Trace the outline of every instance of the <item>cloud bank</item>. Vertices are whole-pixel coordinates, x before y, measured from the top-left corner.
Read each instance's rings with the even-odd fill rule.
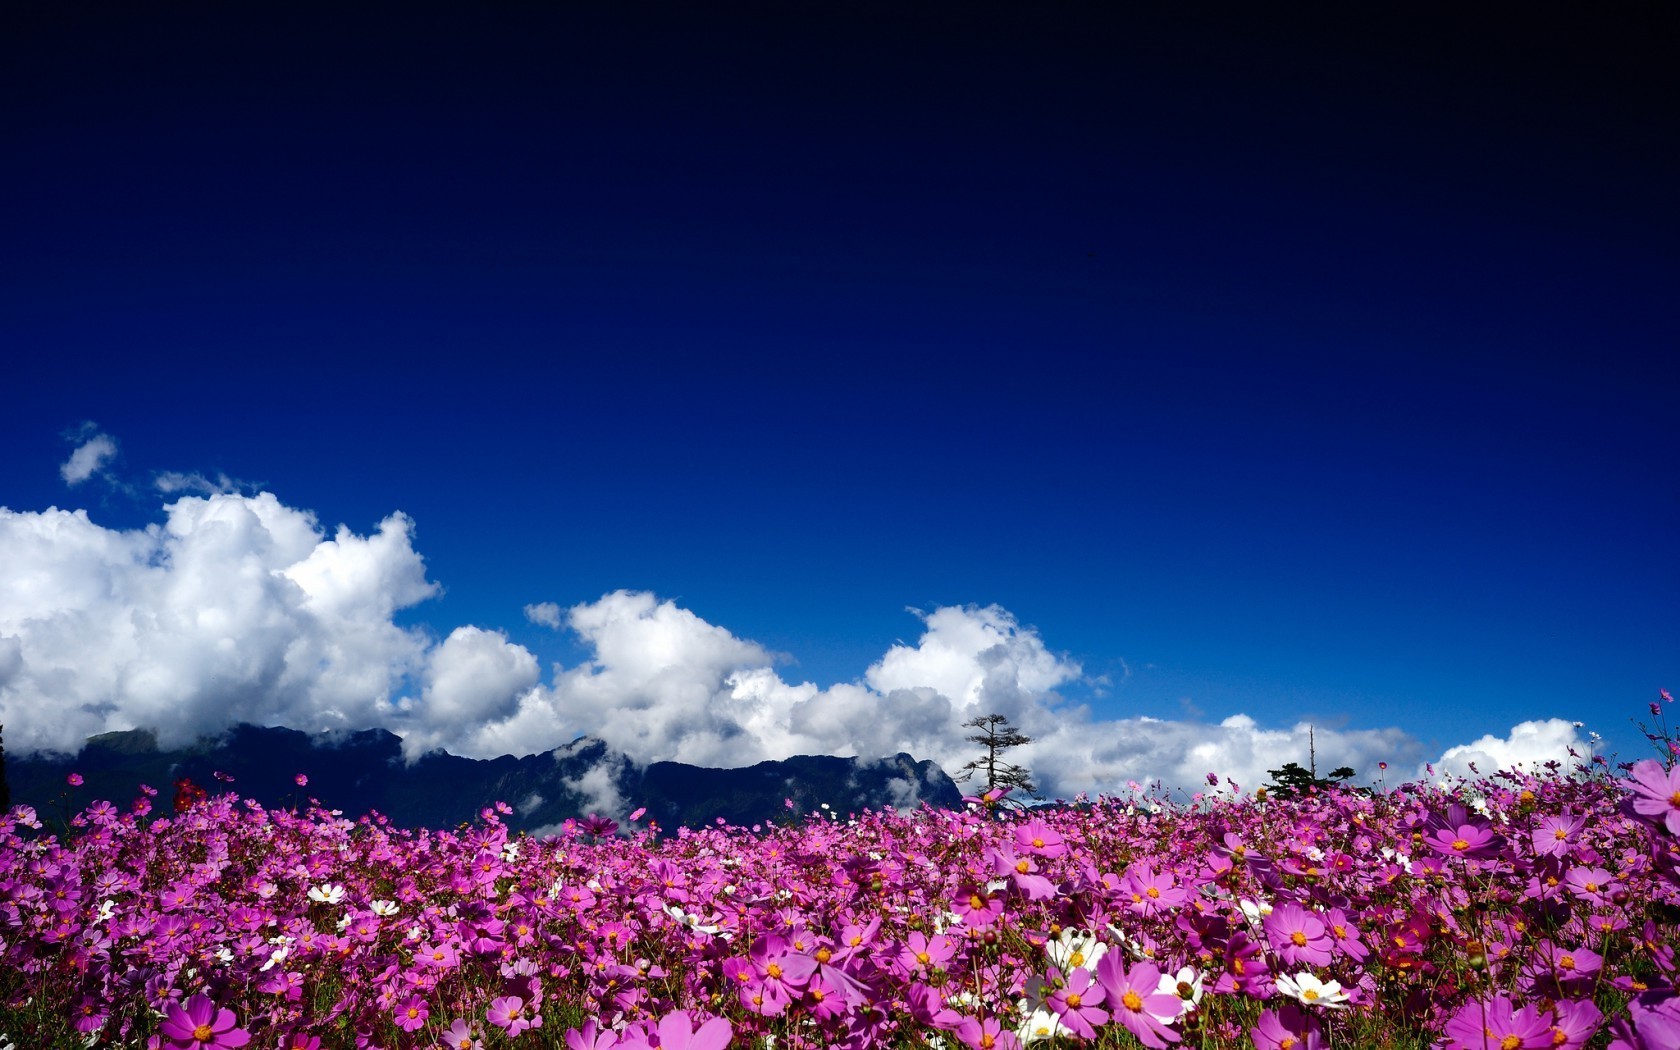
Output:
[[[0,512],[0,719],[8,748],[73,752],[90,734],[149,726],[170,746],[242,721],[318,732],[383,727],[399,734],[410,757],[438,748],[471,757],[535,753],[592,734],[639,763],[663,760],[732,767],[804,753],[880,758],[903,751],[955,770],[976,752],[960,723],[979,714],[1003,713],[1034,741],[1009,755],[1028,767],[1048,797],[1124,790],[1129,780],[1204,790],[1208,772],[1252,788],[1266,780],[1266,770],[1306,754],[1308,726],[1264,727],[1242,714],[1215,723],[1147,717],[1101,719],[1057,691],[1084,680],[1080,665],[1000,606],[952,606],[917,613],[923,631],[913,644],[895,643],[856,680],[824,686],[784,679],[774,653],[652,593],[620,591],[568,607],[547,600],[524,607],[528,620],[576,634],[589,659],[544,673],[535,655],[497,630],[466,624],[442,637],[394,622],[396,614],[434,596],[409,518],[394,512],[364,536],[342,525],[329,531],[311,513],[284,505],[273,494],[217,491],[170,501],[161,524],[127,532],[99,526],[84,511]],[[1456,771],[1474,760],[1483,769],[1589,751],[1571,723],[1553,719],[1449,749],[1438,764]],[[1318,729],[1315,741],[1321,766],[1413,768],[1426,757],[1419,741],[1400,729]]]

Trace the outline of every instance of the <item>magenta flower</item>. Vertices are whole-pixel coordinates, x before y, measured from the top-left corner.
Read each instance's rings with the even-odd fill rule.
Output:
[[[1257,1025],[1249,1031],[1258,1050],[1319,1050],[1324,1045],[1319,1020],[1296,1003],[1289,1003],[1276,1010],[1266,1010],[1260,1015]]]
[[[1177,885],[1170,873],[1156,871],[1152,865],[1146,861],[1135,864],[1128,868],[1121,882],[1121,892],[1130,899],[1129,910],[1144,917],[1151,917],[1182,904],[1188,899],[1188,891]]]
[[[1127,971],[1120,951],[1109,951],[1097,963],[1096,976],[1105,991],[1108,1004],[1112,1009],[1112,1017],[1126,1028],[1151,1050],[1162,1050],[1168,1043],[1180,1041],[1180,1035],[1161,1021],[1161,1017],[1176,1017],[1182,1006],[1180,998],[1159,991],[1161,973],[1153,963],[1141,962]]]
[[[66,780],[69,786],[73,787],[80,786],[84,783],[83,777],[78,773],[72,772],[67,776]]]
[[[1095,981],[1090,972],[1082,968],[1074,968],[1064,980],[1059,971],[1052,969],[1050,975],[1052,984],[1059,985],[1046,1001],[1049,1008],[1057,1014],[1065,1027],[1083,1039],[1092,1039],[1096,1037],[1095,1027],[1108,1021],[1109,1013],[1099,1007],[1107,995],[1103,986]]]
[[[1635,763],[1630,771],[1627,786],[1630,792],[1627,804],[1633,815],[1654,825],[1665,828],[1669,834],[1680,835],[1680,765],[1666,771],[1655,759],[1645,759]]]
[[[1455,826],[1441,826],[1431,831],[1424,841],[1427,846],[1445,856],[1481,859],[1493,856],[1503,844],[1491,829],[1477,824],[1463,823]]]
[[[294,781],[298,787],[303,787],[308,785],[308,777],[304,774],[300,773],[295,776]]]
[[[489,1022],[504,1030],[509,1037],[516,1037],[529,1028],[539,1028],[543,1025],[541,1015],[528,1008],[521,997],[510,995],[493,999],[487,1009],[487,1018]]]
[[[1541,1017],[1534,1006],[1516,1008],[1507,996],[1499,994],[1490,1001],[1470,1000],[1446,1022],[1444,1033],[1447,1037],[1445,1050],[1549,1050],[1552,1046],[1553,1030],[1547,1020]]]
[[[394,1023],[404,1031],[413,1032],[424,1026],[429,1015],[429,1009],[423,997],[415,995],[400,1003],[394,1011]]]
[[[565,1036],[565,1043],[568,1050],[612,1050],[620,1045],[617,1033],[610,1029],[600,1028],[595,1020],[586,1020],[581,1029],[570,1029]],[[455,1044],[445,1044],[453,1049]],[[480,1050],[476,1046],[471,1050]]]
[[[983,1019],[966,1016],[956,1027],[953,1033],[964,1045],[976,1050],[1021,1050],[1021,1043],[1014,1033],[1004,1028],[998,1018],[989,1016]]]
[[[713,1017],[695,1028],[690,1013],[679,1010],[666,1015],[659,1020],[657,1028],[660,1050],[726,1050],[733,1035],[732,1026],[725,1018]]]
[[[1584,817],[1569,814],[1545,815],[1532,833],[1533,846],[1536,853],[1543,856],[1562,856],[1568,853],[1575,843],[1575,838],[1587,823]]]
[[[319,1038],[300,1031],[293,1031],[283,1035],[278,1044],[278,1050],[322,1050],[322,1044]]]
[[[1623,888],[1611,872],[1601,867],[1578,866],[1571,869],[1565,874],[1564,881],[1570,890],[1577,898],[1595,905],[1609,905],[1611,895]]]
[[[1332,960],[1332,948],[1335,942],[1322,920],[1295,903],[1285,903],[1276,906],[1264,920],[1264,929],[1272,945],[1282,960],[1292,965],[1328,965]]]
[[[249,1032],[237,1026],[237,1018],[232,1010],[220,1008],[206,995],[198,994],[189,998],[184,1005],[169,1003],[164,1008],[165,1019],[159,1027],[159,1033],[174,1044],[173,1050],[198,1050],[243,1047],[250,1039]]]
[[[1017,826],[1014,832],[1014,841],[1019,850],[1028,851],[1044,857],[1058,857],[1067,853],[1064,837],[1041,818],[1034,817]]]
[[[1603,1015],[1591,999],[1567,999],[1556,1002],[1552,1024],[1550,1045],[1553,1050],[1582,1050],[1588,1040],[1597,1032],[1603,1021]]]

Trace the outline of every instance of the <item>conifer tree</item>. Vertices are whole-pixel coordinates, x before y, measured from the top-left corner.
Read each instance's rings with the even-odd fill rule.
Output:
[[[971,742],[982,745],[986,750],[984,755],[969,762],[960,768],[957,780],[962,783],[970,780],[978,773],[985,773],[987,791],[1000,787],[1013,787],[1028,793],[1037,792],[1026,768],[1000,758],[1003,751],[1028,743],[1032,740],[1016,730],[1003,715],[995,713],[975,717],[962,725],[979,731],[965,738]]]

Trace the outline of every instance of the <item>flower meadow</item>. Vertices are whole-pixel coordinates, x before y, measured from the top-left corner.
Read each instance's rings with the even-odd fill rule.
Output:
[[[125,810],[99,800],[52,829],[21,805],[0,824],[0,1048],[119,1046],[165,1050],[358,1048],[704,1050],[741,1047],[1226,1047],[1665,1048],[1680,1047],[1680,999],[1673,988],[1680,921],[1680,772],[1648,759],[1613,777],[1604,766],[1373,791],[1337,787],[1280,798],[1227,793],[1175,803],[1157,790],[1026,810],[988,794],[961,811],[822,813],[773,825],[676,830],[586,818],[542,839],[508,834],[501,805],[453,831],[396,828],[376,813],[353,820],[319,806],[284,810],[180,785],[175,807],[154,806],[150,789]]]

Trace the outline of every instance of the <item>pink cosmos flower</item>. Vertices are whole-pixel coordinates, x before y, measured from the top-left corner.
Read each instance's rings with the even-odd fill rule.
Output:
[[[964,1017],[953,1032],[964,1045],[976,1050],[1022,1050],[1019,1038],[1011,1031],[1004,1028],[998,1018],[990,1016],[984,1018]]]
[[[1096,976],[1106,993],[1107,1002],[1113,1009],[1112,1017],[1126,1028],[1151,1050],[1162,1050],[1168,1043],[1180,1041],[1180,1034],[1159,1020],[1161,1016],[1174,1017],[1180,1012],[1181,1001],[1175,996],[1159,992],[1160,971],[1153,963],[1141,962],[1127,971],[1121,951],[1109,951],[1096,965]]]
[[[1611,895],[1623,888],[1611,872],[1601,867],[1578,866],[1570,869],[1565,875],[1564,883],[1577,898],[1595,905],[1609,905]]]
[[[1324,1045],[1319,1020],[1297,1004],[1289,1003],[1276,1010],[1266,1010],[1261,1014],[1257,1024],[1250,1032],[1257,1050],[1319,1050]]]
[[[1065,1028],[1084,1039],[1094,1039],[1096,1035],[1095,1027],[1108,1021],[1109,1013],[1100,1007],[1106,996],[1105,988],[1094,980],[1090,971],[1076,967],[1064,978],[1055,968],[1050,971],[1050,983],[1057,987],[1045,1001],[1049,1008],[1057,1014]]]
[[[565,1044],[569,1050],[612,1050],[619,1045],[618,1034],[610,1029],[600,1028],[594,1019],[585,1022],[581,1029],[570,1029],[565,1036]]]
[[[1181,905],[1188,899],[1188,891],[1177,885],[1171,874],[1164,872],[1158,873],[1151,864],[1145,861],[1135,864],[1128,868],[1122,880],[1121,891],[1123,897],[1129,897],[1128,910],[1147,918]]]
[[[1598,1030],[1603,1020],[1603,1015],[1591,999],[1567,999],[1556,1002],[1552,1024],[1550,1045],[1553,1050],[1582,1050],[1586,1043]]]
[[[394,1023],[404,1031],[413,1032],[424,1026],[429,1015],[429,1009],[424,999],[417,994],[400,1003],[394,1010]]]
[[[241,1047],[250,1041],[250,1034],[237,1026],[238,1020],[232,1009],[220,1008],[206,995],[196,994],[188,999],[184,1005],[169,1003],[164,1008],[165,1018],[159,1028],[159,1033],[173,1042],[173,1050],[220,1050]]]
[[[1014,831],[1014,840],[1018,850],[1031,852],[1044,857],[1058,857],[1067,853],[1064,837],[1041,818],[1034,817],[1017,826]]]
[[[1630,793],[1626,804],[1633,816],[1665,829],[1669,834],[1680,835],[1680,764],[1666,771],[1655,759],[1644,759],[1633,764],[1627,784]]]
[[[1332,960],[1332,949],[1334,941],[1322,920],[1297,904],[1291,902],[1278,905],[1264,920],[1264,928],[1269,940],[1281,959],[1292,965],[1328,965]]]
[[[1425,845],[1445,856],[1481,859],[1495,855],[1502,844],[1491,829],[1477,824],[1461,823],[1462,824],[1437,827],[1425,838]]]
[[[85,782],[80,773],[71,772],[66,779],[68,785],[73,787],[80,786]]]
[[[666,1015],[659,1020],[657,1028],[659,1050],[726,1050],[734,1033],[731,1024],[725,1018],[715,1017],[705,1021],[696,1029],[689,1012],[679,1010]]]
[[[1558,814],[1544,816],[1532,834],[1533,847],[1536,853],[1543,856],[1562,856],[1568,853],[1575,843],[1575,836],[1585,827],[1586,821],[1584,817],[1571,814]]]
[[[522,997],[510,995],[493,999],[487,1009],[487,1018],[491,1023],[504,1030],[509,1037],[516,1037],[529,1028],[540,1028],[542,1024],[542,1015],[532,1010],[528,1010]]]
[[[1531,1006],[1516,1008],[1507,996],[1499,994],[1489,1001],[1470,1000],[1447,1021],[1444,1030],[1446,1037],[1445,1050],[1549,1050],[1552,1046],[1552,1026]]]
[[[308,778],[305,774],[299,773],[294,778],[295,783],[299,787],[307,786],[308,782]]]
[[[278,1044],[278,1050],[322,1050],[322,1043],[318,1037],[299,1031],[293,1031],[283,1035]],[[482,1048],[474,1048],[474,1050],[482,1050]]]

